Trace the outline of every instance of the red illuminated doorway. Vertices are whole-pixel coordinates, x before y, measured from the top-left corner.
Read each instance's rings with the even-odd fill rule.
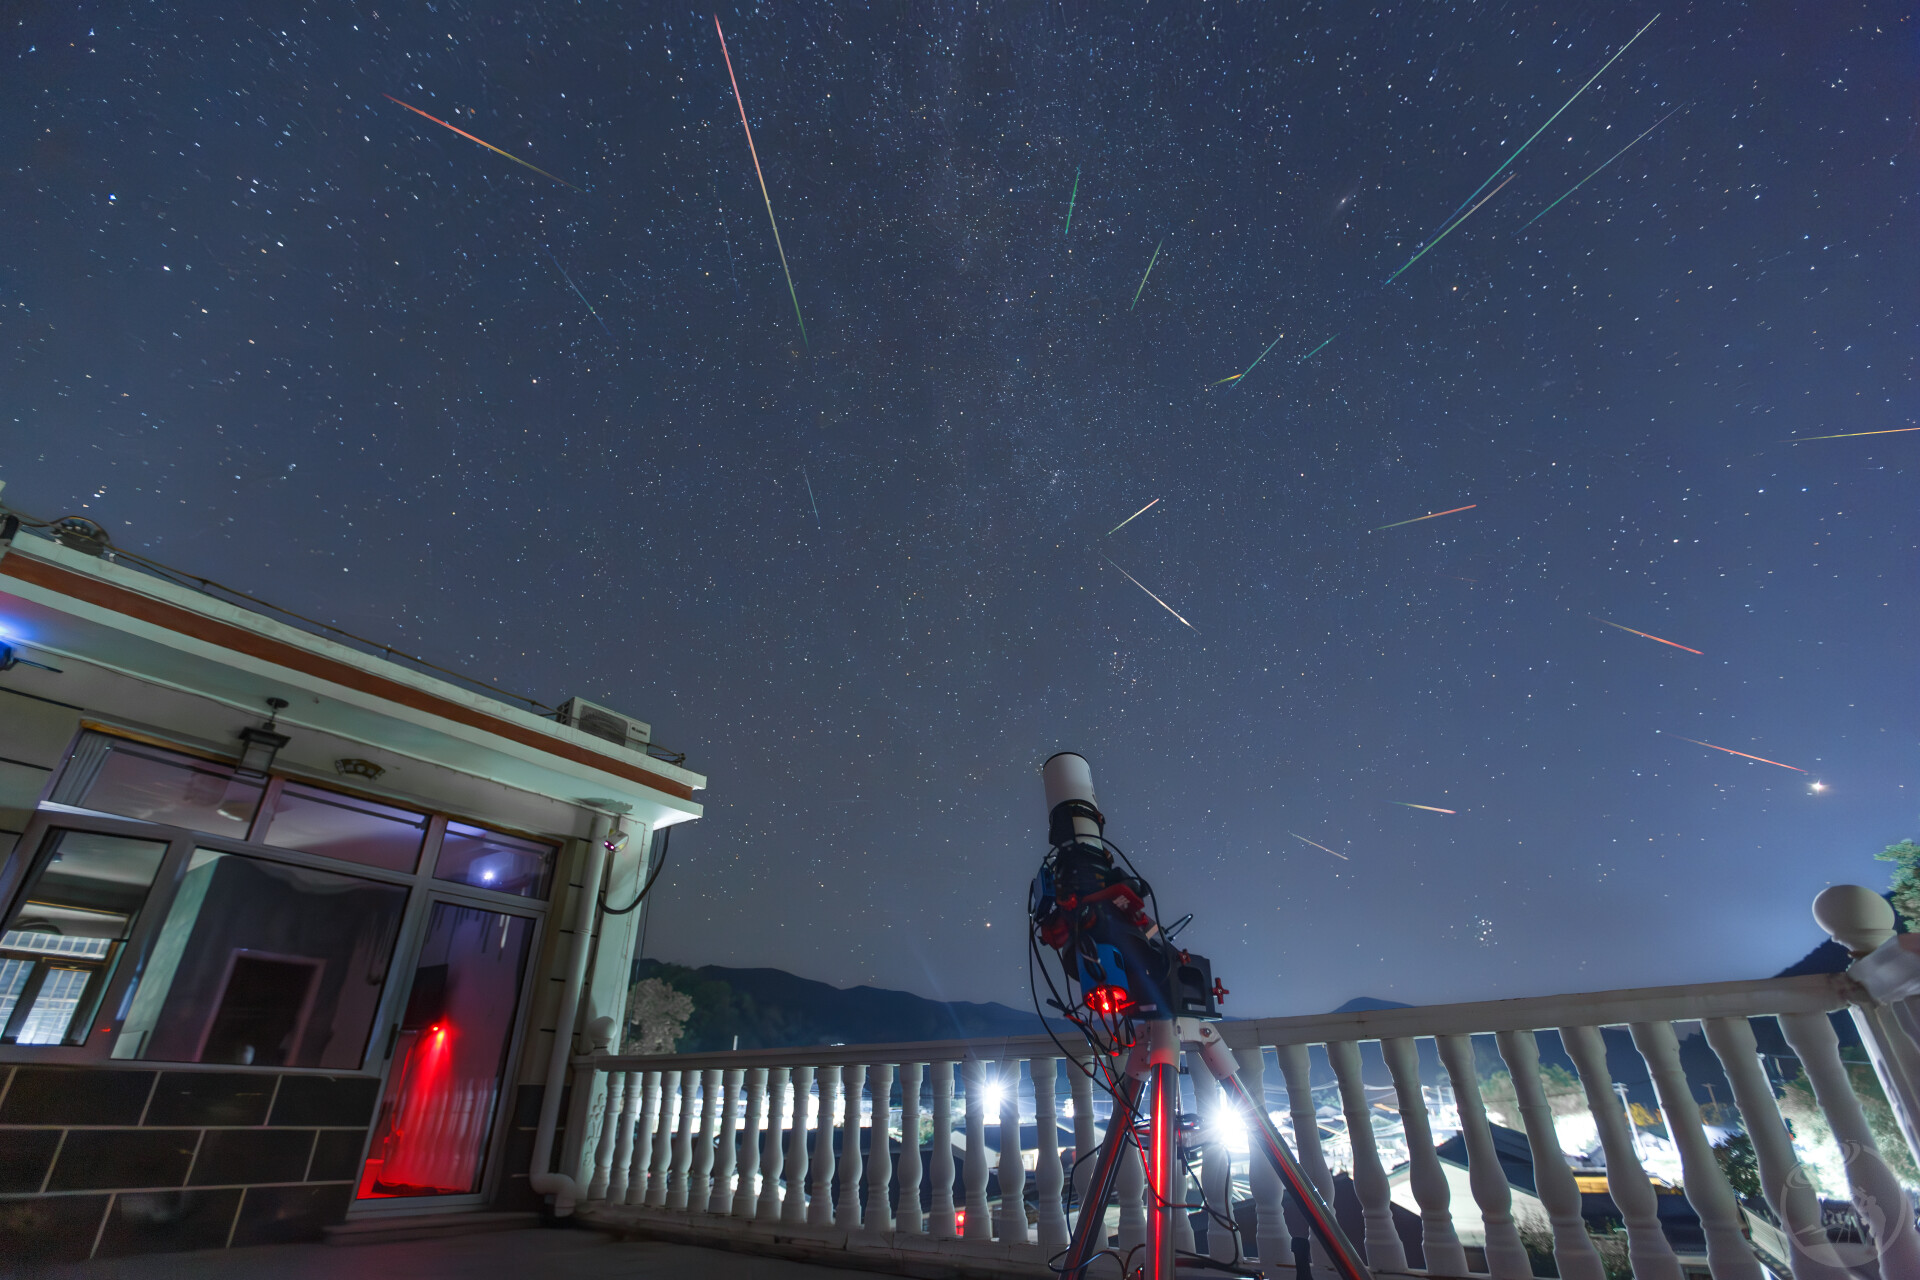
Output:
[[[430,1196],[458,1196],[479,1192],[502,1093],[503,1075],[513,1041],[535,919],[445,899],[432,905],[408,1000],[396,1033],[384,1092],[357,1192],[361,1201]]]

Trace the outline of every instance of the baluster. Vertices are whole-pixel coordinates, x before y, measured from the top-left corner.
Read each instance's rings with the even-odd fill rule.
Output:
[[[836,1225],[848,1231],[858,1231],[861,1226],[861,1202],[859,1184],[864,1169],[860,1144],[860,1097],[867,1070],[866,1064],[854,1064],[843,1067],[843,1121],[839,1157],[841,1162],[840,1187],[834,1220]]]
[[[720,1109],[711,1190],[706,1203],[707,1213],[718,1215],[727,1214],[735,1197],[733,1179],[738,1159],[738,1130],[736,1121],[739,1108],[743,1075],[742,1068],[723,1069],[724,1090]]]
[[[648,1176],[654,1145],[654,1134],[658,1124],[661,1099],[660,1071],[650,1070],[640,1074],[643,1105],[633,1136],[629,1177],[624,1203],[631,1206],[643,1205],[646,1199]]]
[[[681,1074],[678,1124],[673,1138],[671,1162],[665,1207],[671,1210],[685,1210],[689,1200],[689,1165],[691,1160],[696,1108],[695,1099],[699,1073],[693,1070],[683,1070]]]
[[[1733,1090],[1733,1104],[1740,1108],[1740,1120],[1753,1144],[1754,1163],[1760,1166],[1760,1191],[1785,1231],[1796,1280],[1814,1276],[1851,1276],[1850,1270],[1835,1263],[1811,1177],[1800,1165],[1765,1071],[1760,1064],[1759,1046],[1754,1042],[1752,1025],[1744,1018],[1706,1018],[1701,1024]]]
[[[869,1070],[869,1091],[871,1099],[867,1168],[868,1187],[864,1226],[869,1235],[884,1236],[894,1230],[889,1198],[893,1168],[890,1133],[891,1097],[894,1069],[890,1063],[876,1063]],[[907,1137],[903,1106],[902,1147],[903,1156]]]
[[[745,1070],[746,1099],[740,1139],[737,1187],[730,1204],[725,1211],[735,1218],[750,1219],[754,1216],[758,1195],[758,1180],[768,1068],[758,1067]]]
[[[817,1071],[818,1109],[812,1158],[813,1170],[813,1192],[808,1208],[808,1223],[817,1226],[832,1226],[834,1219],[834,1192],[835,1158],[833,1139],[838,1102],[838,1086],[841,1076],[841,1068],[836,1066],[822,1066]]]
[[[1409,1184],[1420,1210],[1426,1270],[1441,1275],[1466,1275],[1468,1270],[1464,1252],[1453,1225],[1448,1182],[1436,1153],[1422,1087],[1417,1047],[1412,1038],[1396,1037],[1381,1041],[1383,1057],[1393,1078],[1402,1125],[1409,1154]]]
[[[1369,1104],[1366,1097],[1358,1045],[1353,1042],[1331,1042],[1325,1047],[1337,1077],[1347,1125],[1355,1191],[1363,1208],[1365,1258],[1372,1270],[1403,1271],[1409,1269],[1406,1255],[1392,1221],[1390,1187],[1378,1156]]]
[[[964,1092],[966,1146],[963,1155],[963,1174],[965,1217],[963,1235],[969,1239],[991,1239],[992,1225],[987,1198],[988,1167],[984,1143],[984,1106],[983,1063],[970,1057],[962,1062],[962,1080]]]
[[[761,1185],[753,1219],[762,1222],[776,1222],[780,1220],[783,1155],[782,1140],[790,1122],[786,1118],[791,1102],[789,1084],[791,1069],[786,1067],[774,1067],[767,1072],[766,1120],[761,1139],[762,1151],[760,1161]]]
[[[807,1121],[815,1072],[812,1066],[798,1066],[792,1070],[792,1117],[785,1162],[787,1183],[780,1221],[789,1224],[798,1224],[810,1220],[807,1189],[809,1168]]]
[[[592,1175],[586,1195],[587,1200],[600,1200],[606,1197],[609,1183],[611,1166],[625,1089],[625,1072],[608,1072],[606,1076],[606,1086],[602,1103],[600,1129],[594,1150]]]
[[[1000,1242],[1030,1243],[1032,1238],[1026,1213],[1025,1198],[1026,1173],[1024,1164],[1019,1113],[1020,1060],[1010,1058],[999,1065],[999,1078],[1002,1090],[998,1121],[999,1156],[998,1167],[1001,1211],[996,1226]]]
[[[1249,1186],[1254,1205],[1255,1224],[1252,1239],[1242,1241],[1270,1275],[1293,1261],[1291,1232],[1285,1216],[1285,1186],[1276,1170],[1261,1151],[1258,1138],[1249,1119]],[[1307,1070],[1306,1046],[1283,1046],[1278,1050],[1287,1088],[1295,1135],[1294,1156],[1305,1174],[1318,1188],[1319,1182],[1308,1162],[1306,1134],[1313,1139],[1312,1151],[1323,1174],[1324,1166],[1317,1140],[1317,1121],[1313,1118],[1311,1092],[1304,1083],[1299,1090],[1305,1093],[1307,1120],[1302,1123],[1289,1061],[1289,1050],[1298,1048],[1298,1070],[1304,1080]],[[1257,1047],[1236,1051],[1239,1076],[1250,1097],[1264,1114],[1267,1110],[1264,1049]]]
[[[1301,1044],[1276,1046],[1276,1056],[1285,1080],[1298,1164],[1330,1210],[1335,1205],[1335,1188],[1320,1139],[1318,1118],[1311,1082],[1309,1045]],[[1281,1209],[1276,1209],[1272,1227],[1267,1227],[1263,1216],[1259,1238],[1272,1238],[1277,1253],[1267,1261],[1269,1266],[1280,1266],[1291,1253],[1293,1236]],[[1307,1227],[1313,1267],[1331,1270],[1332,1262],[1323,1245]],[[1284,1204],[1285,1189],[1278,1176],[1263,1159],[1255,1167],[1266,1167],[1271,1178],[1276,1204]]]
[[[1093,1066],[1088,1059],[1069,1059],[1068,1073],[1075,1139],[1075,1151],[1071,1179],[1074,1205],[1085,1206],[1085,1186],[1093,1174],[1101,1138],[1093,1106],[1093,1082],[1090,1072]]]
[[[1234,1237],[1219,1219],[1232,1220],[1231,1181],[1231,1152],[1225,1139],[1228,1104],[1219,1084],[1211,1072],[1195,1063],[1192,1078],[1204,1146],[1202,1156],[1201,1184],[1205,1201],[1219,1217],[1208,1218],[1208,1255],[1218,1261],[1231,1262],[1236,1252]]]
[[[931,1180],[929,1235],[936,1239],[951,1239],[956,1237],[955,1210],[953,1191],[955,1171],[951,1148],[953,1088],[953,1062],[935,1061],[929,1065],[932,1093],[932,1129],[928,1161]]]
[[[1515,1087],[1517,1103],[1529,1142],[1537,1193],[1548,1215],[1554,1241],[1554,1260],[1563,1280],[1605,1280],[1605,1270],[1598,1253],[1583,1225],[1581,1192],[1566,1162],[1540,1078],[1537,1040],[1533,1031],[1502,1031],[1496,1038]]]
[[[707,1069],[702,1075],[700,1123],[692,1138],[692,1157],[688,1183],[688,1209],[693,1212],[703,1212],[708,1207],[715,1153],[715,1141],[719,1119],[719,1092],[722,1073],[717,1069]]]
[[[1882,1158],[1839,1054],[1837,1038],[1827,1015],[1818,1013],[1780,1014],[1778,1020],[1790,1047],[1797,1056],[1844,1157],[1845,1171],[1857,1218],[1872,1232],[1882,1276],[1920,1277],[1920,1235],[1915,1232],[1913,1204]]]
[[[1059,1150],[1059,1133],[1057,1109],[1058,1058],[1042,1057],[1030,1060],[1030,1074],[1034,1088],[1037,1152],[1035,1178],[1038,1241],[1049,1257],[1066,1246],[1071,1239],[1062,1202],[1064,1172]]]
[[[1635,1151],[1631,1128],[1607,1069],[1605,1043],[1599,1028],[1577,1026],[1559,1028],[1562,1043],[1578,1071],[1606,1158],[1608,1192],[1619,1209],[1627,1227],[1629,1258],[1636,1280],[1684,1280],[1678,1261],[1659,1224],[1657,1197]]]
[[[895,1231],[902,1234],[923,1234],[925,1227],[920,1202],[923,1168],[920,1146],[920,1093],[923,1064],[910,1062],[901,1065],[900,1076],[902,1103],[901,1119],[902,1137],[896,1172],[898,1187]]]
[[[607,1200],[613,1204],[625,1204],[628,1196],[635,1143],[635,1129],[639,1119],[642,1090],[642,1075],[638,1072],[625,1072],[625,1099],[616,1133],[612,1164],[607,1193]]]
[[[1765,1280],[1763,1271],[1745,1238],[1738,1204],[1704,1132],[1700,1112],[1681,1062],[1677,1038],[1671,1022],[1638,1022],[1629,1027],[1636,1046],[1648,1066],[1667,1129],[1681,1156],[1684,1193],[1702,1223],[1711,1273],[1718,1280]]]
[[[657,1208],[665,1206],[670,1186],[673,1142],[681,1106],[680,1089],[681,1072],[677,1070],[663,1070],[662,1075],[662,1093],[656,1128],[653,1138],[652,1159],[644,1201],[646,1205]]]
[[[1123,1257],[1132,1257],[1134,1249],[1147,1244],[1146,1179],[1141,1150],[1142,1140],[1130,1140],[1123,1132],[1123,1147],[1114,1181],[1114,1198],[1118,1206],[1117,1231],[1119,1251]],[[1114,1125],[1130,1125],[1132,1119],[1116,1104],[1109,1121],[1109,1130]],[[1145,1105],[1145,1090],[1140,1101],[1137,1105]]]
[[[1188,1206],[1199,1204],[1199,1195],[1185,1161],[1178,1157],[1178,1129],[1176,1128],[1176,1152],[1175,1165],[1168,1185],[1175,1205],[1172,1221],[1175,1250],[1191,1254],[1197,1251],[1197,1243]],[[1185,1112],[1184,1085],[1188,1077],[1176,1074],[1174,1094],[1181,1110]],[[1191,1061],[1183,1053],[1182,1061],[1190,1065]],[[1173,1120],[1177,1126],[1181,1121],[1176,1116]]]
[[[1452,1086],[1468,1157],[1469,1183],[1484,1224],[1486,1260],[1492,1280],[1528,1280],[1532,1275],[1531,1264],[1513,1219],[1510,1183],[1499,1162],[1480,1091],[1472,1038],[1465,1035],[1436,1036],[1436,1046]]]

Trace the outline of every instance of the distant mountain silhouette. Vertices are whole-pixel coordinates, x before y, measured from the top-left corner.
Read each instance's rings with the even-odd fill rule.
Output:
[[[1331,1012],[1342,1013],[1414,1007],[1405,1003],[1362,996],[1349,1000]]]
[[[771,968],[737,969],[718,966],[691,968],[643,959],[636,965],[635,979],[660,978],[694,999],[694,1011],[676,1049],[681,1052],[705,1052],[730,1049],[737,1034],[740,1049],[777,1048],[839,1043],[860,1044],[1044,1034],[1046,1028],[1036,1014],[996,1003],[942,1002],[901,991],[864,986],[843,989]],[[1053,1019],[1054,1031],[1075,1044],[1080,1034],[1068,1024]]]

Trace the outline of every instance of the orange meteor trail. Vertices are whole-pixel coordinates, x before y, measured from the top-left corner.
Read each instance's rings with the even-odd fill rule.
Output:
[[[460,129],[390,95],[382,93],[384,97],[480,145],[556,182],[575,190],[581,190],[572,184]]]
[[[1184,625],[1198,632],[1196,628],[1163,600],[1109,558],[1102,555],[1104,559],[1131,582],[1152,598]]]
[[[1295,838],[1344,860],[1351,860],[1348,856],[1297,834],[1298,833],[1287,832]]]
[[[1789,439],[1783,442],[1792,443],[1798,443],[1810,440],[1819,440],[1843,438],[1920,431],[1920,427],[1881,430]]]
[[[1666,734],[1685,741],[1752,760],[1804,773],[1809,771],[1797,767],[1705,742],[1674,734]]]
[[[749,147],[772,227],[777,251],[780,258],[805,346],[810,347],[791,275],[784,252],[770,200],[744,108],[744,104],[731,63],[724,36],[716,13],[714,20],[738,106]]]
[[[1662,643],[1698,655],[1704,656],[1701,651],[1628,627],[1589,615],[1590,619],[1635,635]]]
[[[1462,507],[1436,513],[1431,513],[1427,515],[1379,527],[1371,531],[1381,531],[1404,525],[1475,508],[1479,504],[1469,504]]]
[[[1454,810],[1404,802],[1387,802],[1389,803],[1416,809],[1451,815],[1457,814]]]

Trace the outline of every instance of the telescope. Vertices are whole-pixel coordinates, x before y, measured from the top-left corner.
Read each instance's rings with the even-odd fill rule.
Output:
[[[1183,1050],[1203,1063],[1240,1114],[1258,1152],[1272,1165],[1341,1280],[1372,1280],[1370,1272],[1314,1185],[1305,1177],[1261,1102],[1252,1098],[1238,1077],[1236,1060],[1214,1025],[1225,991],[1205,958],[1179,946],[1173,937],[1192,919],[1187,915],[1170,929],[1161,926],[1152,888],[1104,833],[1106,820],[1095,799],[1090,764],[1077,753],[1061,752],[1043,764],[1049,847],[1029,893],[1034,943],[1057,952],[1073,999],[1052,1002],[1084,1033],[1094,1050],[1095,1078],[1113,1097],[1111,1117],[1082,1200],[1060,1274],[1068,1280],[1080,1280],[1104,1245],[1105,1216],[1121,1160],[1129,1147],[1140,1151],[1147,1179],[1148,1259],[1139,1269],[1122,1259],[1125,1280],[1175,1280],[1179,1271],[1205,1269],[1258,1276],[1176,1248],[1174,1216],[1203,1206],[1182,1204],[1175,1172],[1181,1116],[1178,1078]]]

